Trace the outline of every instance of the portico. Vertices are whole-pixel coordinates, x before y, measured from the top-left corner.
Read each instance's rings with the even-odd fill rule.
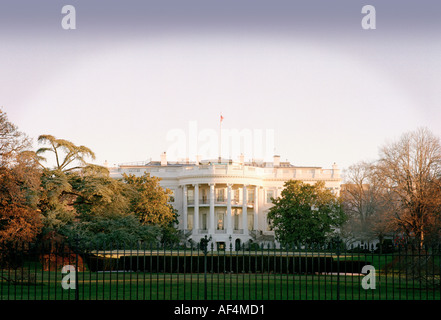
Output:
[[[208,235],[213,235],[217,238],[225,241],[231,237],[248,239],[250,231],[257,230],[258,216],[258,208],[259,190],[262,186],[236,183],[218,183],[211,182],[207,183],[185,184],[179,186],[182,191],[182,216],[183,226],[185,231],[191,231],[192,237],[195,240]]]

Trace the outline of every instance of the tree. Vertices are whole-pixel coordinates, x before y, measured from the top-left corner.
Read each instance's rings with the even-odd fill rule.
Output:
[[[427,128],[421,128],[414,131],[404,133],[398,141],[384,145],[380,150],[380,157],[376,165],[376,171],[383,188],[387,193],[390,206],[388,213],[398,229],[414,240],[421,246],[428,237],[439,238],[439,219],[441,211],[441,146],[440,139],[432,134]]]
[[[145,175],[140,177],[124,175],[123,179],[118,180],[110,178],[108,169],[106,168],[86,162],[87,158],[95,158],[93,151],[84,146],[78,146],[68,140],[56,138],[50,135],[40,135],[38,141],[49,146],[38,149],[35,153],[35,157],[43,169],[42,180],[43,191],[40,202],[40,208],[45,217],[45,225],[47,229],[58,230],[67,228],[72,224],[79,226],[79,223],[89,224],[94,223],[102,218],[110,220],[115,219],[119,221],[124,217],[133,216],[137,218],[141,225],[156,226],[160,228],[164,238],[172,239],[175,230],[174,225],[177,220],[176,210],[169,204],[170,190],[164,190],[159,184],[158,178]],[[53,153],[55,166],[49,167],[42,165],[47,159],[43,156],[48,153]]]
[[[138,177],[132,174],[128,175],[123,173],[123,181],[130,187],[130,210],[140,221],[143,224],[167,226],[178,221],[177,220],[176,213],[169,201],[171,195],[171,191],[160,186],[160,178],[156,177],[151,177],[149,173],[144,173],[143,175]]]
[[[67,175],[59,170],[51,170],[46,168],[42,170],[40,197],[38,206],[43,216],[44,227],[45,231],[52,230],[57,230],[61,227],[73,221],[77,215],[73,204],[77,195],[72,193],[73,190]]]
[[[37,158],[41,166],[45,168],[43,164],[47,159],[41,156],[42,153],[50,152],[54,154],[55,160],[55,170],[59,170],[64,172],[68,172],[73,170],[82,169],[87,165],[94,166],[86,162],[86,158],[95,159],[95,155],[92,150],[84,146],[78,146],[70,141],[63,139],[58,139],[51,135],[40,135],[37,142],[42,143],[49,144],[49,147],[39,148],[36,152]]]
[[[4,243],[9,243],[25,241],[26,242],[33,241],[41,230],[41,218],[37,207],[39,183],[39,172],[30,160],[17,155],[14,166],[8,167],[4,166],[0,167],[0,241]]]
[[[387,230],[387,226],[384,222],[384,210],[387,205],[387,201],[385,201],[384,193],[382,189],[375,173],[375,166],[371,163],[362,161],[349,167],[345,172],[345,182],[342,186],[341,191],[341,198],[344,211],[348,218],[343,228],[344,232],[347,237],[351,237],[357,240],[370,240],[374,238],[378,238],[382,239]]]
[[[160,229],[155,226],[142,225],[134,215],[124,215],[126,216],[104,217],[100,216],[94,217],[87,221],[75,222],[61,228],[60,233],[70,239],[74,239],[78,236],[81,241],[80,245],[83,250],[93,249],[94,250],[99,249],[136,248],[140,242],[149,243],[155,242],[160,236]]]
[[[129,215],[129,188],[123,181],[111,178],[108,173],[97,172],[86,169],[79,174],[69,173],[69,179],[75,198],[72,204],[80,218],[84,220],[89,220],[95,217],[104,217],[111,218]]]
[[[280,198],[273,199],[274,206],[270,208],[268,215],[271,225],[275,232],[276,239],[284,245],[295,243],[324,243],[335,231],[339,227],[344,223],[346,217],[342,210],[339,200],[331,191],[325,188],[324,182],[320,181],[313,185],[295,180],[286,181]]]
[[[12,262],[11,255],[15,254],[22,247],[19,245],[13,245],[24,241],[26,242],[35,240],[41,229],[41,223],[40,214],[37,208],[40,172],[34,159],[24,152],[30,147],[30,141],[24,134],[19,131],[15,125],[10,122],[4,112],[0,109],[0,263],[7,263]]]
[[[178,216],[177,212],[169,202],[172,195],[171,191],[160,186],[160,178],[156,177],[151,177],[149,173],[145,173],[139,177],[132,175],[123,174],[123,180],[129,188],[128,198],[130,202],[129,211],[136,216],[143,225],[155,225],[160,227],[161,233],[161,242],[177,242],[179,239],[179,233],[175,226]]]
[[[142,226],[155,226],[159,228],[163,239],[173,239],[175,231],[174,225],[177,221],[177,213],[169,203],[170,190],[164,190],[159,184],[159,178],[151,177],[147,174],[141,177],[123,175],[123,179],[112,179],[107,168],[89,163],[85,159],[95,157],[94,152],[85,146],[78,146],[68,140],[56,138],[50,135],[41,135],[38,140],[49,146],[38,149],[34,155],[43,170],[42,181],[43,190],[39,205],[45,218],[45,227],[49,230],[66,230],[75,225],[77,230],[100,221],[105,221],[111,225],[117,225],[110,221],[129,221],[131,216],[136,217]],[[55,167],[47,167],[42,164],[48,159],[42,156],[51,152],[54,156]]]
[[[17,126],[9,121],[6,113],[0,109],[0,166],[6,166],[9,164],[13,163],[13,159],[21,152],[28,149],[31,143],[28,137],[23,133],[18,130]]]
[[[67,140],[57,138],[51,135],[40,135],[37,142],[49,145],[38,149],[34,154],[35,159],[42,169],[42,189],[39,207],[44,217],[45,230],[57,230],[83,215],[103,214],[104,211],[115,212],[109,208],[119,205],[118,199],[119,191],[115,186],[116,182],[110,178],[107,168],[86,162],[87,158],[95,159],[95,155],[92,150],[84,146],[78,146]],[[51,167],[43,165],[48,159],[43,156],[47,153],[53,153],[55,166]]]

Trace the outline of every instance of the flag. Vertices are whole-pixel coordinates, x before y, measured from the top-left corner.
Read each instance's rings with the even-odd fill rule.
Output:
[[[221,114],[220,118],[220,122],[222,122],[224,118],[223,117]]]

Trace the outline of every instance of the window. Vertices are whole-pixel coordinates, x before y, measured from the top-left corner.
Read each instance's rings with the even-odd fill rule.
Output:
[[[247,203],[249,204],[253,204],[254,202],[254,196],[255,190],[253,189],[247,189]]]
[[[194,214],[192,211],[190,214],[190,211],[187,215],[187,230],[192,230],[193,228],[193,224],[194,218],[193,220]]]
[[[240,199],[240,191],[238,188],[233,190],[234,192],[234,198],[233,200],[235,204],[239,203]]]
[[[225,189],[223,188],[219,188],[215,190],[216,192],[216,201],[219,202],[224,202],[225,200]]]
[[[272,203],[271,197],[272,198],[274,198],[274,190],[267,190],[266,193],[266,202],[268,203]]]
[[[205,188],[202,188],[201,190],[201,194],[200,203],[203,204],[208,204],[209,202],[209,198],[208,193],[209,195],[209,189]]]
[[[194,191],[193,189],[189,189],[188,191],[187,189],[187,200],[188,204],[194,204]]]
[[[222,212],[218,212],[217,215],[217,230],[224,230],[224,213]]]
[[[202,228],[200,229],[205,230],[207,230],[207,215],[208,214],[204,213],[201,216],[202,220],[201,218],[202,222],[201,220],[202,224]]]
[[[248,230],[254,230],[254,215],[253,213],[249,213],[247,214]]]
[[[235,208],[234,210],[233,208],[234,222],[233,220],[234,226],[234,230],[239,230],[240,224],[240,218],[239,218],[241,213],[241,209],[239,208]]]

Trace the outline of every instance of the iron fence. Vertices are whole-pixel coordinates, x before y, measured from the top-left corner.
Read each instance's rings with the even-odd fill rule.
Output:
[[[348,247],[332,244],[324,246],[292,245],[281,248],[271,244],[260,245],[250,244],[235,248],[231,245],[221,249],[208,240],[192,245],[137,244],[133,246],[111,243],[82,243],[78,239],[72,243],[28,243],[1,245],[0,284],[0,300],[437,300],[441,300],[440,273],[441,254],[439,246],[412,246],[408,245],[389,248],[361,245]]]

